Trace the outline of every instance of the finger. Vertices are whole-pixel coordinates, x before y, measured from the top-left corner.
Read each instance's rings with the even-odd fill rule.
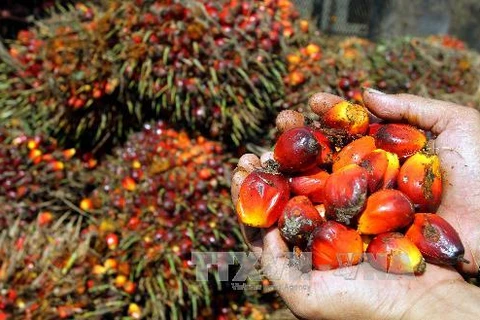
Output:
[[[300,305],[303,300],[302,296],[306,293],[303,289],[292,289],[291,286],[295,286],[295,288],[308,287],[309,283],[308,278],[311,273],[306,274],[302,272],[294,266],[289,263],[288,253],[289,253],[288,247],[281,237],[278,228],[273,227],[266,230],[262,229],[264,234],[263,239],[263,250],[261,259],[262,269],[264,273],[275,286],[276,290],[282,297],[289,307],[301,308]]]
[[[258,258],[260,258],[262,254],[263,242],[261,229],[247,226],[242,223],[240,223],[240,229],[245,242],[247,245],[250,251],[254,253],[254,255]]]
[[[249,173],[258,168],[261,166],[260,161],[260,159],[255,155],[251,153],[248,153],[241,156],[238,162],[237,167],[244,169],[245,171]]]
[[[292,110],[284,110],[279,113],[276,119],[276,127],[280,133],[284,132],[290,129],[296,128],[304,126],[305,122],[305,118],[304,115],[299,112]]]
[[[451,120],[456,118],[463,113],[466,108],[455,104],[406,94],[399,94],[395,95],[385,94],[376,90],[370,89],[366,89],[363,96],[366,107],[372,111],[376,115],[381,118],[396,121],[400,121],[404,120],[413,125],[426,130],[430,130],[436,134],[438,134],[445,130],[448,124]]]
[[[243,182],[248,175],[250,173],[245,170],[241,168],[237,168],[234,172],[232,179],[231,188],[231,194],[233,205],[235,208],[237,203],[239,195],[240,188]]]
[[[309,102],[308,102],[310,107],[313,112],[320,116],[330,109],[332,106],[340,102],[344,101],[344,99],[338,96],[329,93],[321,92],[320,93],[316,93],[310,97]]]

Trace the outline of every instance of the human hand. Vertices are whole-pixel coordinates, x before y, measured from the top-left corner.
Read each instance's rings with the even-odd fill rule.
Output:
[[[348,270],[314,271],[304,274],[294,267],[290,267],[286,256],[288,248],[275,227],[266,230],[242,227],[244,235],[250,248],[261,260],[263,271],[268,277],[273,279],[279,293],[295,314],[304,318],[430,318],[435,315],[445,317],[450,308],[464,311],[464,316],[468,316],[468,311],[475,313],[480,290],[466,283],[455,269],[428,264],[426,273],[419,277],[405,276],[396,276],[391,280],[378,280],[385,277],[365,263],[352,267]],[[447,220],[459,233],[465,247],[465,257],[471,264],[460,263],[458,267],[462,273],[477,274],[480,255],[480,160],[480,114],[475,110],[449,103],[407,95],[387,95],[367,89],[364,95],[365,106],[373,113],[380,118],[392,121],[404,121],[437,134],[433,148],[440,158],[444,172],[444,193],[437,213]],[[232,200],[236,202],[240,185],[248,173],[261,165],[259,159],[252,155],[245,155],[240,160],[232,181]],[[312,110],[320,115],[342,98],[328,94],[321,93],[313,96],[310,102]],[[284,123],[277,118],[277,127],[297,126],[295,123]],[[308,288],[304,290],[288,290],[289,285]],[[346,273],[356,275],[353,280],[343,277]]]

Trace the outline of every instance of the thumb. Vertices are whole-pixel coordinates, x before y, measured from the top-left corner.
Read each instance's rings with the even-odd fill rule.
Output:
[[[288,247],[282,238],[277,227],[273,227],[266,230],[262,229],[263,235],[263,251],[261,259],[262,270],[265,275],[274,285],[276,290],[286,303],[292,310],[297,310],[305,298],[306,291],[310,284],[310,280],[311,272],[307,273],[303,273],[293,262],[293,253],[289,251]]]
[[[405,121],[409,123],[425,130],[431,130],[433,133],[438,134],[445,130],[450,122],[461,117],[464,110],[468,108],[451,103],[437,100],[430,99],[408,94],[386,94],[373,89],[366,89],[363,95],[365,105],[372,113],[381,118],[396,121]]]

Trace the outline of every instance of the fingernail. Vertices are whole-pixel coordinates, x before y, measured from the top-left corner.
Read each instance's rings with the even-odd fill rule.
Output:
[[[371,94],[381,95],[385,95],[387,94],[383,92],[376,89],[370,88],[365,88],[365,92],[366,91]]]

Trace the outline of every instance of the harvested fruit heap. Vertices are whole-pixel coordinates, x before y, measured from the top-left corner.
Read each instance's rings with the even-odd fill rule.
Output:
[[[477,71],[480,64],[480,56],[475,52],[466,50],[462,42],[451,37],[441,37],[402,39],[376,44],[364,39],[356,38],[328,38],[319,36],[309,38],[310,42],[303,47],[290,47],[291,51],[286,57],[289,72],[286,84],[286,95],[285,102],[288,107],[294,107],[301,111],[309,111],[306,103],[310,94],[321,91],[333,93],[357,103],[362,103],[361,91],[362,87],[373,87],[389,93],[399,93],[406,92],[454,102],[479,108],[478,90],[480,79]],[[315,44],[320,47],[321,57],[318,61],[305,55],[308,48]],[[289,77],[297,82],[288,81]]]
[[[146,125],[143,131],[130,137],[125,146],[118,149],[93,171],[85,167],[94,163],[65,159],[73,156],[73,150],[53,154],[40,138],[19,137],[13,140],[10,150],[21,153],[2,164],[3,169],[15,161],[16,167],[4,172],[7,179],[26,163],[33,167],[42,169],[26,176],[36,178],[27,185],[31,197],[12,205],[27,210],[20,223],[15,223],[21,213],[11,210],[2,214],[4,232],[0,236],[0,283],[0,314],[46,318],[66,318],[76,315],[88,316],[129,315],[134,318],[145,316],[157,318],[178,318],[188,314],[193,317],[208,316],[214,306],[217,313],[232,301],[242,302],[239,291],[224,301],[217,298],[213,307],[209,305],[213,292],[221,288],[221,283],[197,281],[190,251],[216,252],[221,251],[243,251],[238,230],[233,228],[235,216],[231,207],[230,196],[227,182],[231,167],[221,145],[201,137],[190,139],[186,133],[169,129],[162,121],[153,125]],[[76,193],[77,198],[70,198],[58,191],[73,210],[63,209],[54,197],[45,208],[32,201],[43,195],[38,190],[57,192],[56,185],[68,180],[75,170],[70,161],[84,168],[80,187],[88,185],[90,190]],[[17,189],[8,188],[5,196],[19,197]],[[50,214],[40,213],[36,222],[31,216],[45,209],[51,210]],[[3,211],[11,200],[2,198]],[[62,179],[56,177],[60,172],[67,176]],[[27,211],[35,204],[35,212]],[[16,180],[6,185],[15,185]],[[64,186],[62,192],[70,190]],[[210,277],[215,279],[213,271]]]
[[[89,148],[101,146],[111,139],[124,137],[128,129],[138,127],[148,118],[159,117],[195,130],[236,143],[261,131],[262,122],[274,113],[281,103],[284,67],[281,45],[287,37],[294,37],[298,16],[291,2],[283,0],[247,1],[212,1],[202,0],[190,1],[185,6],[178,1],[162,0],[154,1],[101,1],[99,6],[79,4],[38,23],[38,27],[20,32],[16,41],[10,44],[10,57],[1,68],[7,95],[0,101],[5,107],[1,119],[21,116],[37,123],[41,122],[45,129],[66,142]]]
[[[303,114],[285,110],[278,116],[288,120],[288,129],[284,127],[275,144],[272,159],[264,161],[264,168],[255,170],[249,174],[241,185],[236,209],[240,221],[248,226],[266,228],[277,224],[283,238],[293,247],[312,252],[312,264],[315,269],[326,270],[359,263],[365,258],[374,268],[390,273],[402,273],[421,274],[426,270],[426,262],[447,265],[454,265],[463,260],[464,249],[458,234],[448,222],[435,213],[441,201],[442,187],[442,175],[439,158],[427,150],[429,132],[425,132],[407,124],[382,122],[370,123],[368,110],[360,105],[342,101],[332,106],[319,119],[306,126]]]

